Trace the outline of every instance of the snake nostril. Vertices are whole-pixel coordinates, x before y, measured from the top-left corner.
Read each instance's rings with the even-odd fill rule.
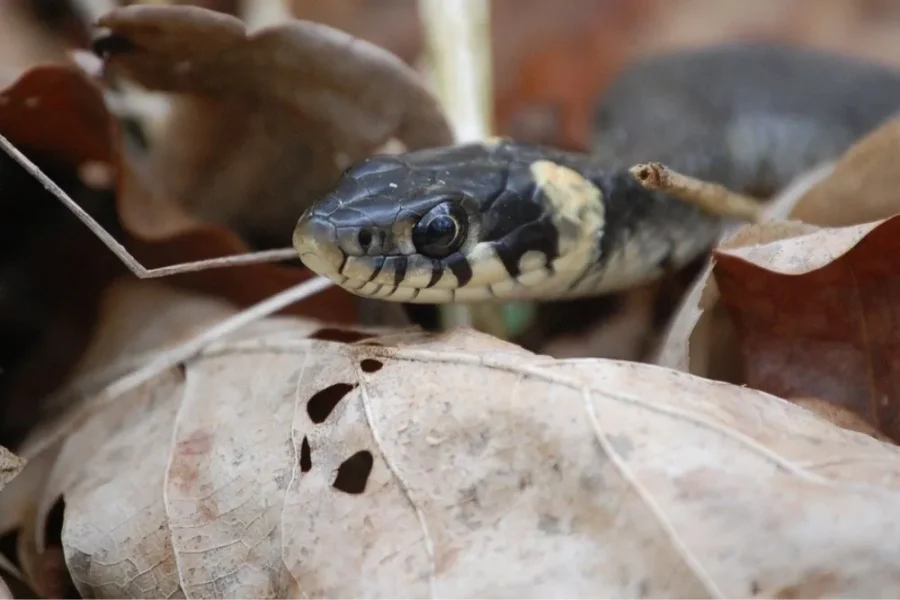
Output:
[[[373,236],[370,230],[365,229],[361,229],[358,234],[358,242],[363,252],[367,252],[369,247],[373,240]]]

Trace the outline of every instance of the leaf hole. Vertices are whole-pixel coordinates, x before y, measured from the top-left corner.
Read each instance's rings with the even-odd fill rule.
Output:
[[[371,334],[351,330],[347,330],[336,328],[323,328],[316,331],[310,335],[310,339],[316,339],[326,341],[331,341],[349,343],[356,342],[371,337]]]
[[[374,460],[372,453],[367,450],[363,450],[357,452],[342,462],[338,469],[337,475],[332,487],[349,494],[360,494],[364,492],[370,474],[373,466]]]
[[[315,424],[319,424],[325,421],[344,396],[355,388],[357,384],[338,383],[327,387],[315,393],[307,402],[307,412],[310,418]]]
[[[384,365],[381,361],[374,359],[365,359],[360,362],[360,366],[363,371],[367,373],[373,373],[379,371]]]
[[[300,465],[301,472],[305,473],[310,471],[312,467],[311,456],[311,450],[310,445],[306,436],[304,436],[301,444]]]

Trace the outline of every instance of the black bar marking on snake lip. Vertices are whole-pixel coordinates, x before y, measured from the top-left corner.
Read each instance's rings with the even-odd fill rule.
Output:
[[[447,258],[446,260],[448,268],[454,273],[458,283],[458,287],[464,287],[472,279],[473,273],[471,265],[466,257],[460,253],[455,253]]]
[[[355,291],[359,291],[364,287],[369,284],[369,282],[363,280],[361,284],[355,287],[348,288]]]
[[[430,288],[437,284],[443,276],[444,270],[441,262],[436,260],[432,260],[432,275],[430,280],[426,287],[426,288]]]
[[[338,268],[338,274],[343,276],[343,271],[347,264],[349,256],[343,249],[338,246],[338,250],[341,252],[342,258],[341,262]]]
[[[370,292],[369,293],[370,296],[374,296],[376,294],[384,287],[384,284],[378,284],[376,288]]]
[[[519,266],[519,257],[522,253],[510,249],[506,243],[502,240],[494,245],[494,249],[496,254],[502,263],[509,276],[516,279],[521,273]]]
[[[398,256],[394,274],[394,292],[400,286],[406,276],[408,265],[408,258],[405,256]]]
[[[370,275],[367,282],[372,282],[376,278],[383,268],[385,260],[385,256],[377,256],[375,259],[375,266]]]

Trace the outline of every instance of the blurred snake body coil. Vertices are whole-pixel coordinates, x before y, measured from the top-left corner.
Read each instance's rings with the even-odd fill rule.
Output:
[[[821,51],[773,45],[733,44],[649,58],[632,64],[608,85],[597,105],[591,152],[584,154],[504,140],[421,150],[394,156],[374,156],[349,169],[326,195],[302,215],[294,232],[294,245],[306,266],[355,294],[392,301],[434,303],[516,299],[548,300],[621,291],[683,266],[707,250],[721,231],[722,219],[641,186],[626,169],[639,162],[658,161],[680,172],[749,194],[766,197],[800,173],[836,156],[900,109],[900,74],[884,67]]]

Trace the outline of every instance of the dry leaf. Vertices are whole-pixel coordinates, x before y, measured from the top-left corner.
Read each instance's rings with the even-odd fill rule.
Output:
[[[85,400],[24,446],[30,452],[63,440],[39,495],[41,508],[62,493],[66,506],[63,540],[68,568],[85,597],[335,597],[420,597],[777,596],[785,589],[800,589],[799,595],[869,596],[900,588],[899,536],[887,535],[900,489],[899,449],[834,426],[800,408],[766,394],[647,365],[601,360],[555,361],[471,330],[439,335],[399,333],[366,339],[366,332],[325,332],[314,323],[282,318],[262,322],[209,347],[199,356],[116,398],[97,403],[97,391],[117,376],[114,367],[96,376],[100,358],[87,361],[79,389]],[[123,365],[159,350],[161,331],[176,331],[196,312],[209,318],[225,308],[144,282],[113,288],[106,313],[119,316],[95,344],[95,356],[109,355],[117,340],[135,344],[123,350]],[[152,305],[169,308],[157,323],[137,318]]]
[[[0,490],[21,471],[25,464],[24,460],[0,445]]]
[[[857,414],[823,399],[810,397],[792,398],[791,402],[810,411],[829,422],[840,427],[867,434],[884,442],[893,443],[891,439],[883,434]]]
[[[656,364],[715,379],[737,383],[739,379],[733,347],[733,332],[727,316],[718,304],[719,292],[711,276],[714,260],[713,256],[683,298],[652,361]],[[766,239],[779,239],[806,232],[815,227],[796,223],[784,225],[781,220],[791,213],[796,204],[813,185],[830,174],[833,166],[826,164],[800,176],[769,202],[766,208],[766,223],[732,228],[723,232],[720,245],[731,247]]]
[[[0,337],[5,342],[0,351],[0,430],[4,443],[15,444],[32,424],[41,401],[65,380],[91,334],[102,289],[126,271],[117,258],[35,180],[4,154],[0,158],[0,233],[7,247],[0,265]],[[34,160],[71,196],[128,247],[145,266],[154,267],[247,252],[247,246],[231,231],[190,218],[176,205],[148,196],[132,174],[130,165],[119,154],[119,132],[104,103],[101,90],[81,72],[68,65],[44,65],[29,69],[0,91],[0,131]],[[227,299],[243,308],[311,277],[307,269],[256,264],[168,277],[169,284]],[[357,322],[357,300],[343,291],[333,289],[284,310],[288,313],[309,314],[334,323]]]
[[[64,56],[66,41],[50,34],[37,23],[29,12],[28,2],[24,0],[8,0],[0,3],[0,71],[7,69],[11,70],[25,68],[41,62],[60,59]]]
[[[900,216],[877,222],[843,228],[828,228],[790,239],[716,251],[714,273],[723,301],[737,330],[743,362],[744,381],[754,387],[785,397],[811,396],[827,400],[854,411],[891,438],[900,440],[900,381],[895,381],[894,337],[892,308],[896,302],[898,274],[895,257],[900,250]]]
[[[159,406],[172,397],[168,386],[184,383],[183,372],[175,367],[161,374],[152,383],[112,397],[103,394],[106,386],[171,347],[190,338],[235,312],[233,307],[218,299],[186,294],[162,283],[123,280],[110,287],[100,308],[100,325],[74,376],[75,380],[57,400],[52,416],[35,429],[20,449],[22,455],[30,459],[26,469],[0,495],[0,533],[19,526],[28,538],[19,541],[30,554],[31,573],[42,574],[55,549],[45,547],[45,521],[62,492],[86,482],[85,467],[98,462],[97,452],[120,432],[128,445],[146,438],[136,433],[153,427],[165,413]],[[320,327],[297,325],[275,317],[243,332],[249,335],[285,331],[306,334]],[[145,503],[148,489],[139,469],[128,475],[137,487],[135,502]],[[152,547],[134,561],[153,560]],[[38,590],[44,582],[31,580],[31,584]],[[131,589],[136,596],[146,597],[135,587]],[[148,579],[155,576],[150,562]],[[138,579],[133,585],[144,585],[145,579]],[[163,593],[146,592],[155,597]]]
[[[113,10],[99,21],[113,32],[98,43],[109,73],[124,75],[149,89],[180,94],[165,133],[152,150],[152,178],[160,183],[164,195],[173,198],[202,219],[222,223],[241,232],[258,245],[281,247],[288,245],[293,228],[304,209],[332,186],[342,172],[395,137],[409,149],[449,144],[453,137],[439,104],[413,70],[388,51],[323,25],[300,20],[248,33],[238,18],[194,7],[134,6]]]
[[[0,94],[0,132],[28,153],[49,157],[79,172],[102,169],[108,171],[106,188],[117,185],[116,212],[126,229],[120,236],[125,244],[147,268],[247,252],[247,246],[232,232],[189,216],[178,206],[148,192],[125,157],[119,155],[120,133],[105,105],[101,90],[80,71],[63,64],[31,68]],[[224,297],[240,306],[253,304],[310,277],[308,270],[258,264],[179,275],[169,278],[169,283],[209,294]],[[356,320],[355,301],[345,293],[331,290],[289,308],[285,312],[308,315],[335,322],[352,322]],[[94,241],[91,248],[100,248],[106,257],[111,253]],[[83,225],[71,218],[71,226],[83,229]],[[59,136],[60,131],[71,132],[66,136]]]
[[[888,218],[900,211],[900,196],[896,192],[893,162],[900,138],[900,119],[892,119],[856,143],[833,165],[826,165],[800,177],[770,205],[769,214],[771,219],[788,218],[808,223],[809,227],[791,225],[786,233],[780,224],[746,227],[726,243],[728,248],[734,248],[809,232],[815,226],[840,226],[865,223]],[[718,303],[719,291],[711,277],[710,265],[685,298],[654,361],[658,364],[731,382],[743,382],[734,329],[725,310]]]
[[[800,199],[792,214],[792,218],[823,226],[840,227],[883,219],[900,212],[900,171],[896,167],[896,158],[900,152],[900,116],[891,120],[860,140],[836,163],[832,174],[818,183]]]

